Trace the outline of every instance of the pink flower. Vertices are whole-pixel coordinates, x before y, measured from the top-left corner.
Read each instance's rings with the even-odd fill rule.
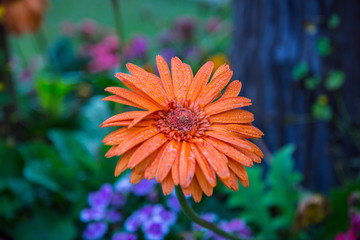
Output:
[[[80,33],[84,34],[87,37],[92,37],[98,34],[99,30],[99,28],[96,22],[92,20],[88,19],[86,19],[86,20],[82,22],[79,28]]]

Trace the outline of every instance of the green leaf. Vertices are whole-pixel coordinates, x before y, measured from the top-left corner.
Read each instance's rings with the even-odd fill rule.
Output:
[[[315,90],[319,85],[321,81],[321,78],[318,76],[312,76],[305,79],[305,87],[309,90]]]
[[[328,27],[331,29],[335,29],[339,26],[340,22],[341,21],[339,16],[336,14],[332,14],[328,22]]]
[[[330,106],[328,104],[328,99],[326,95],[320,95],[317,100],[313,105],[312,110],[313,117],[319,120],[327,121],[331,120],[332,116],[332,110]]]
[[[325,86],[328,90],[332,90],[332,91],[340,89],[343,85],[345,81],[345,75],[343,71],[341,70],[335,70],[331,71],[328,77],[325,82]]]
[[[299,63],[293,68],[292,75],[294,80],[299,80],[305,77],[309,72],[309,67],[307,63],[308,62],[303,61]]]
[[[53,180],[51,175],[50,172],[52,167],[50,162],[48,162],[32,160],[32,161],[27,163],[24,169],[24,175],[27,180],[33,183],[39,184],[40,185],[52,191],[57,192],[61,189],[60,188],[57,182]]]
[[[329,38],[325,37],[320,37],[317,41],[317,50],[320,56],[321,56],[325,57],[330,55],[332,51],[331,47],[331,43]]]

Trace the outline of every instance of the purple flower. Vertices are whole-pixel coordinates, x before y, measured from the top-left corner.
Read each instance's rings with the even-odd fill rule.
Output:
[[[176,212],[180,211],[181,209],[180,203],[179,202],[177,198],[173,193],[172,196],[171,194],[167,200],[167,206],[172,210]]]
[[[129,217],[127,219],[125,222],[125,229],[130,232],[133,232],[137,230],[147,219],[151,218],[153,209],[154,208],[150,205],[148,205],[136,211]]]
[[[121,219],[122,221],[123,216],[117,211],[113,209],[109,210],[106,214],[106,215],[105,219],[110,222],[112,223],[119,222]]]
[[[112,240],[137,240],[137,236],[135,234],[131,233],[124,232],[120,232],[115,234],[114,234],[112,238]]]
[[[125,205],[126,203],[126,199],[122,194],[118,193],[114,193],[114,194],[111,201],[111,205],[115,207],[121,207]]]
[[[235,232],[240,236],[244,238],[247,238],[252,236],[251,232],[249,228],[243,220],[239,219],[233,219],[227,224],[227,228],[229,232]]]
[[[95,222],[87,225],[87,226],[83,233],[83,237],[86,239],[92,240],[93,239],[98,239],[102,237],[106,234],[108,227],[108,225],[104,222]]]
[[[171,60],[171,58],[176,56],[176,51],[174,49],[170,48],[166,48],[162,50],[160,55],[164,58],[166,62],[170,62]]]
[[[155,180],[148,180],[144,179],[140,181],[140,182],[133,186],[133,193],[137,196],[143,196],[148,194],[153,191],[154,187],[156,184]]]
[[[96,221],[101,220],[104,218],[105,214],[105,209],[101,208],[94,208],[96,209],[91,208],[87,208],[83,210],[82,210],[80,214],[80,218],[82,222]]]
[[[94,208],[106,208],[109,204],[111,200],[113,192],[112,185],[108,183],[105,183],[98,191],[90,193],[88,199],[88,201],[91,207]]]
[[[148,221],[147,221],[143,224],[143,228],[142,228],[146,239],[149,240],[160,240],[164,238],[169,231],[169,229],[168,225],[163,223],[164,222],[159,219],[153,218]]]
[[[132,46],[135,58],[140,58],[144,57],[148,49],[147,38],[141,35],[136,35],[132,40]]]
[[[177,216],[174,212],[166,210],[162,205],[158,204],[159,205],[155,205],[153,209],[153,217],[154,219],[157,218],[161,221],[168,225],[169,226],[173,225],[176,222]]]
[[[206,221],[214,223],[215,222],[218,220],[218,215],[215,213],[209,212],[211,213],[206,213],[201,215],[201,218],[205,220]],[[206,229],[197,224],[194,224],[193,226],[195,231],[201,231],[205,230],[206,232]]]
[[[360,229],[360,213],[355,213],[351,218],[351,229],[352,227],[355,231],[359,231]]]
[[[124,194],[129,193],[132,189],[133,186],[132,185],[130,182],[130,174],[126,175],[117,181],[114,185],[115,191]]]

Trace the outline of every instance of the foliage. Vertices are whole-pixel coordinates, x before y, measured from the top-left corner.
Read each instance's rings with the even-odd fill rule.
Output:
[[[248,170],[251,187],[242,189],[239,191],[231,194],[227,202],[228,206],[234,208],[241,208],[239,216],[241,216],[251,224],[259,231],[258,238],[277,239],[283,234],[290,236],[289,230],[294,219],[295,209],[301,193],[297,187],[302,178],[301,174],[294,170],[294,161],[291,156],[295,150],[294,145],[287,145],[275,153],[264,181],[262,177],[264,168],[254,167]]]

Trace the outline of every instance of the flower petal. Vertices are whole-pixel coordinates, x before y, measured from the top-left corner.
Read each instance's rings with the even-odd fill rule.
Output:
[[[125,120],[124,121],[120,121],[104,124],[101,125],[101,127],[105,127],[120,126],[128,126],[133,124],[133,121]],[[148,127],[153,125],[154,121],[155,120],[143,120],[145,121],[141,121],[135,124],[136,127]]]
[[[170,98],[171,99],[175,99],[175,96],[172,82],[169,68],[164,58],[158,55],[156,58],[157,67],[159,72],[162,83],[167,94]]]
[[[240,190],[239,189],[238,180],[234,172],[230,170],[230,177],[226,178],[223,178],[219,177],[222,182],[223,182],[225,186],[234,191]]]
[[[135,184],[139,183],[144,177],[144,174],[140,174],[134,171],[133,170],[130,176],[130,183]]]
[[[148,111],[143,113],[140,115],[139,115],[136,117],[135,118],[128,127],[129,128],[131,128],[139,123],[139,122],[148,117],[155,112],[159,110],[151,110],[153,111]]]
[[[228,124],[224,125],[214,124],[211,126],[211,130],[217,131],[230,132],[234,132],[240,134],[242,138],[261,138],[264,134],[259,129],[255,127],[250,124]]]
[[[252,123],[250,122],[254,121],[254,115],[251,113],[247,111],[238,109],[235,109],[221,113],[213,115],[209,117],[209,121],[212,123]]]
[[[241,90],[242,85],[240,81],[238,80],[234,80],[236,81],[232,81],[225,90],[223,95],[221,96],[220,100],[233,97],[237,97],[239,94]]]
[[[129,160],[134,152],[136,151],[137,147],[136,147],[123,154],[122,156],[117,163],[115,170],[115,177],[119,176],[119,175],[127,169],[127,167]]]
[[[176,158],[178,158],[181,144],[180,143],[173,140],[171,140],[166,146],[160,158],[160,160],[156,175],[156,181],[158,182],[162,182],[168,174],[172,168],[174,162]]]
[[[156,155],[153,161],[148,167],[145,171],[144,177],[149,180],[153,179],[156,175],[156,171],[157,171],[160,160],[161,155],[162,155],[165,148],[166,148],[166,144],[164,144]]]
[[[245,165],[245,166],[249,167],[253,165],[252,160],[241,152],[239,151],[235,148],[223,142],[216,139],[206,138],[205,141],[206,141],[213,146],[218,150],[241,164]]]
[[[187,92],[189,88],[193,79],[193,72],[190,66],[190,65],[183,63],[185,70],[184,79],[186,80],[187,84]]]
[[[200,202],[202,198],[203,193],[201,188],[196,178],[194,178],[194,179],[191,183],[190,187],[191,189],[191,193],[193,198],[195,202]]]
[[[106,120],[100,125],[101,127],[106,124],[124,120],[131,120],[135,118],[140,115],[144,115],[142,114],[149,112],[147,111],[133,111],[129,112],[126,112],[115,115],[111,117]]]
[[[101,100],[104,101],[110,101],[115,102],[126,105],[135,107],[143,109],[144,107],[126,99],[116,95],[113,95],[106,97]]]
[[[204,90],[200,95],[200,96],[197,101],[198,101],[199,105],[202,107],[208,104],[214,100],[221,92],[222,89],[227,85],[231,78],[233,73],[232,71],[228,71],[221,74],[214,79],[206,86]]]
[[[251,104],[251,100],[247,98],[243,97],[231,97],[233,98],[228,98],[220,100],[217,101],[208,105],[204,108],[204,110],[208,115],[212,115],[223,112],[228,111],[233,109],[243,107],[252,105]]]
[[[208,183],[211,185],[209,186],[215,187],[216,185],[216,177],[214,169],[211,167],[205,158],[194,144],[190,143],[191,149],[195,156],[197,166],[199,166]]]
[[[187,79],[185,79],[185,69],[183,64],[179,58],[175,57],[171,59],[171,63],[172,77],[174,89],[175,97],[178,102],[182,99],[185,99],[187,91]]]
[[[232,159],[229,159],[228,165],[231,170],[233,171],[238,178],[244,180],[248,180],[248,175],[244,166],[236,161]]]
[[[192,81],[186,98],[192,102],[195,102],[196,99],[203,90],[206,85],[206,84],[209,79],[213,69],[214,63],[209,61],[210,62],[205,63],[199,70]]]
[[[165,106],[166,94],[162,86],[158,82],[158,81],[154,76],[156,75],[152,75],[148,73],[143,69],[133,64],[130,63],[126,64],[126,68],[127,67],[129,71],[133,76],[129,75],[124,75],[126,74],[118,75],[124,78],[127,78],[128,81],[130,81],[136,86],[140,89],[161,106]]]
[[[158,150],[156,150],[153,152],[142,161],[134,167],[133,172],[136,172],[138,174],[142,174],[144,177],[144,174],[149,165],[153,162],[158,152]],[[131,157],[130,160],[128,161],[131,161]]]
[[[172,180],[172,175],[173,174],[169,173],[166,178],[162,181],[162,190],[165,196],[166,195],[170,195],[173,190],[175,185],[173,179]]]
[[[115,151],[115,155],[121,155],[130,149],[139,144],[143,142],[152,137],[158,133],[158,129],[155,127],[151,127],[144,129],[144,131],[134,134],[133,136],[126,141],[125,141],[117,147]]]
[[[210,196],[213,194],[213,188],[209,183],[203,173],[199,166],[196,166],[195,172],[196,178],[202,190],[205,194],[205,195]]]
[[[106,145],[115,145],[120,143],[131,136],[148,128],[139,127],[135,127],[131,129],[123,128],[119,129],[109,134],[103,139],[103,143]]]
[[[143,143],[141,144],[137,150],[133,155],[130,160],[128,166],[131,170],[133,168],[160,147],[166,142],[168,141],[164,134],[160,133],[147,140]]]
[[[118,87],[109,87],[104,90],[126,99],[127,100],[133,102],[138,105],[142,107],[141,108],[149,110],[157,110],[162,108],[140,95],[127,89],[122,88]]]
[[[195,171],[195,157],[191,150],[191,149],[189,145],[186,141],[183,141],[181,147],[180,151],[179,164],[179,178],[181,187],[186,188],[189,186],[193,178]]]
[[[257,146],[250,142],[243,139],[238,138],[226,133],[214,131],[208,131],[204,133],[206,134],[205,135],[218,139],[222,141],[227,142],[241,149],[244,149],[254,153],[258,155],[263,158],[263,155],[261,151]]]
[[[211,145],[206,142],[203,143],[205,144],[196,144],[197,147],[209,163],[211,167],[215,170],[216,173],[219,177],[226,178],[230,176],[229,170],[227,164],[226,160],[227,162],[226,156],[225,158]]]

